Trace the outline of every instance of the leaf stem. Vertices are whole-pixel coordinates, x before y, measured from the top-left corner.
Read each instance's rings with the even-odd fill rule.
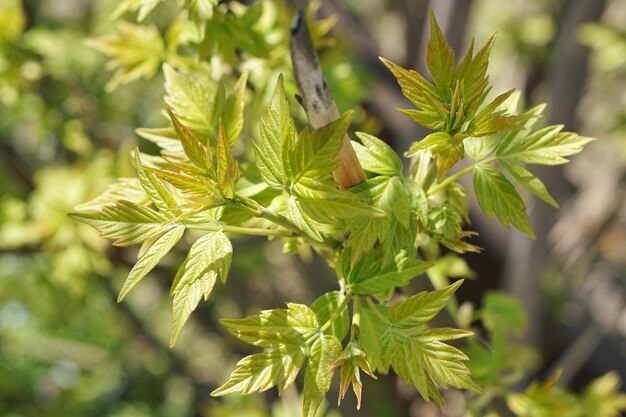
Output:
[[[332,325],[337,318],[343,311],[351,300],[353,295],[349,292],[348,292],[342,302],[332,313],[328,320],[324,323],[320,329],[321,333],[327,331]]]
[[[367,297],[366,300],[368,305],[380,319],[387,323],[389,321],[380,311],[373,301],[371,297]]]
[[[353,302],[353,310],[352,321],[351,326],[350,341],[353,341],[358,338],[360,329],[360,319],[361,301],[359,295],[354,295]]]
[[[476,165],[488,164],[496,160],[496,157],[492,157],[487,159],[476,162],[465,168],[457,172],[443,180],[443,181],[427,191],[427,195],[432,195],[444,189],[451,183],[457,180],[463,176],[469,173],[473,170]]]
[[[226,225],[219,225],[214,226],[208,225],[186,225],[187,228],[192,229],[210,231],[221,231],[229,233],[233,233],[257,236],[280,237],[288,237],[293,236],[293,232],[271,229],[267,229],[243,227],[234,226]]]
[[[315,244],[321,244],[333,250],[337,248],[341,243],[336,240],[325,236],[323,243],[312,239],[307,236],[294,224],[286,217],[280,214],[274,212],[264,207],[255,201],[249,198],[240,196],[235,196],[235,201],[240,206],[252,214],[256,217],[263,218],[276,224],[292,232],[292,235],[287,235],[301,237]]]
[[[428,190],[427,195],[431,195],[436,193],[444,189],[451,183],[455,181],[461,177],[467,174],[473,170],[474,164],[473,164],[463,169],[448,177],[440,183],[433,187]]]

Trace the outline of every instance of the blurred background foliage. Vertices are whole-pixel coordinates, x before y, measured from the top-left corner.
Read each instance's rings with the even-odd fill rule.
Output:
[[[0,416],[105,416],[261,416],[284,417],[297,415],[300,404],[296,390],[288,390],[281,399],[273,392],[247,398],[231,396],[218,400],[208,396],[247,349],[225,333],[217,317],[236,317],[281,305],[283,300],[309,303],[334,284],[321,263],[305,254],[299,258],[283,256],[280,242],[252,238],[235,240],[235,258],[229,286],[220,288],[192,317],[175,349],[168,349],[170,310],[166,289],[185,252],[173,252],[121,305],[114,302],[138,250],[113,248],[88,227],[68,220],[72,207],[98,195],[118,177],[133,177],[129,153],[137,145],[147,152],[156,150],[136,135],[135,127],[164,127],[162,63],[166,62],[208,81],[226,77],[228,85],[244,70],[250,73],[244,136],[255,136],[257,119],[280,72],[285,74],[289,96],[295,93],[287,45],[293,2],[283,0],[229,1],[214,7],[212,1],[136,0],[0,0]],[[394,80],[377,60],[378,55],[423,71],[426,11],[432,7],[453,47],[462,51],[474,35],[480,45],[495,31],[499,33],[489,70],[497,91],[514,86],[524,91],[527,106],[548,101],[549,121],[600,139],[568,167],[542,176],[563,208],[559,213],[541,202],[530,208],[538,240],[534,242],[475,215],[472,219],[485,253],[467,256],[468,263],[446,255],[431,272],[433,281],[449,275],[473,278],[461,288],[457,319],[468,326],[479,322],[484,335],[466,347],[474,377],[489,389],[467,407],[472,416],[618,416],[626,401],[617,391],[626,373],[626,197],[624,179],[626,168],[626,3],[622,0],[531,0],[517,3],[487,0],[319,0],[313,36],[340,110],[357,109],[355,127],[390,139],[399,152],[426,133],[393,109],[406,106]],[[460,392],[446,392],[448,406],[442,410],[420,401],[417,394],[390,375],[377,382],[365,380],[362,416],[464,416],[465,399]],[[355,415],[350,405],[336,411],[333,404],[319,414],[330,416]],[[518,393],[505,394],[514,385]],[[241,146],[234,152],[250,153]]]

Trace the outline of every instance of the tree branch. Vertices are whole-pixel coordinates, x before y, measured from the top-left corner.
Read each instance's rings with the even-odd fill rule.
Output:
[[[340,115],[324,76],[314,49],[304,14],[303,9],[299,9],[291,29],[291,39],[290,44],[292,63],[296,80],[301,96],[298,100],[304,109],[312,129],[319,129],[338,119]],[[366,180],[367,178],[350,143],[347,133],[343,139],[343,145],[337,157],[342,163],[332,172],[333,176],[342,189],[348,189]]]

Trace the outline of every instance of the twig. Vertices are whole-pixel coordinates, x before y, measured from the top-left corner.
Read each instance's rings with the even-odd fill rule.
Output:
[[[314,49],[304,14],[303,9],[299,9],[291,30],[291,40],[290,44],[292,63],[296,80],[301,96],[299,100],[304,109],[312,129],[319,129],[338,119],[340,115],[324,76]],[[359,162],[347,134],[343,138],[343,145],[337,156],[341,163],[333,172],[333,176],[343,189],[348,189],[368,179]]]

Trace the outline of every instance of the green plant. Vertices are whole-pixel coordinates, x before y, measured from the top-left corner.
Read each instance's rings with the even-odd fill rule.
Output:
[[[463,227],[468,223],[465,187],[456,180],[472,172],[477,202],[490,220],[495,215],[505,227],[512,225],[534,237],[518,187],[526,188],[547,203],[557,206],[542,182],[523,166],[527,164],[560,165],[591,140],[556,126],[534,129],[545,107],[518,112],[518,95],[511,90],[489,101],[488,59],[495,37],[474,54],[473,44],[458,65],[432,14],[426,60],[432,81],[383,59],[397,79],[404,95],[418,108],[401,111],[434,133],[413,144],[405,155],[412,161],[407,171],[398,155],[383,140],[364,132],[355,133],[360,140],[351,144],[357,159],[340,157],[353,114],[350,110],[322,128],[298,130],[285,90],[295,90],[279,76],[269,105],[263,96],[269,84],[267,73],[255,78],[253,91],[247,88],[252,77],[238,61],[236,49],[264,62],[264,71],[289,73],[284,61],[273,55],[262,30],[262,6],[243,7],[209,1],[190,1],[168,33],[166,46],[155,29],[132,25],[120,26],[119,34],[91,42],[113,57],[110,66],[117,71],[108,88],[152,75],[164,59],[165,101],[171,128],[141,129],[137,132],[160,147],[160,157],[133,151],[132,159],[138,178],[123,179],[98,198],[77,208],[72,217],[96,228],[119,247],[142,243],[139,258],[121,291],[119,301],[187,234],[195,240],[172,283],[173,310],[172,347],[198,302],[209,297],[218,280],[225,284],[234,252],[229,235],[244,234],[283,239],[288,254],[311,249],[319,254],[337,274],[338,289],[322,295],[310,305],[288,303],[285,309],[267,310],[244,319],[221,320],[224,326],[239,340],[264,350],[241,359],[228,381],[211,395],[260,392],[275,387],[282,393],[304,369],[302,415],[314,417],[329,389],[335,369],[340,375],[340,400],[351,385],[361,406],[361,372],[375,378],[392,370],[406,382],[415,386],[424,399],[444,403],[440,390],[452,387],[480,394],[486,386],[472,381],[465,351],[446,342],[471,337],[470,322],[460,320],[453,294],[464,281],[451,282],[447,274],[434,272],[442,267],[439,244],[459,253],[480,249],[465,240],[474,234]],[[229,65],[228,75],[216,82],[206,62],[192,63],[178,52],[186,47],[196,48],[200,58],[213,53]],[[426,271],[436,290],[404,295],[401,288]],[[123,2],[117,12],[138,11],[140,21],[160,2]],[[432,319],[446,306],[460,329],[435,326]],[[356,185],[344,182],[339,170],[362,170],[364,181]],[[506,332],[496,324],[489,328],[495,341],[506,346]],[[316,43],[328,29],[309,19]],[[510,397],[511,410],[527,416],[519,397]],[[468,154],[473,163],[449,175],[449,171]],[[480,362],[481,346],[471,341],[466,350]],[[246,125],[254,138],[242,145],[238,142]],[[511,364],[504,361],[489,374],[499,381],[499,372]],[[137,46],[153,38],[150,51]]]

